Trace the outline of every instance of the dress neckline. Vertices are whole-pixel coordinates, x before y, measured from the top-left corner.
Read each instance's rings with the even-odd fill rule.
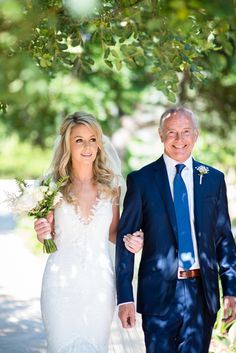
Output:
[[[82,215],[81,210],[79,204],[76,204],[75,208],[78,216],[79,221],[84,225],[89,225],[93,220],[95,216],[96,211],[98,207],[99,203],[101,199],[97,196],[94,202],[90,208],[88,217]]]

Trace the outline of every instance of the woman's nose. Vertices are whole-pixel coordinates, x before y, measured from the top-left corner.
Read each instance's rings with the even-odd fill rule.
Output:
[[[85,148],[90,147],[90,142],[88,141],[83,141],[83,147]]]

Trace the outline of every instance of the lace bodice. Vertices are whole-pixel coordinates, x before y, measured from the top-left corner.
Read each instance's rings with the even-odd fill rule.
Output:
[[[74,244],[80,244],[82,240],[87,237],[91,238],[92,234],[96,231],[98,232],[102,230],[102,234],[98,237],[93,236],[93,241],[96,245],[100,242],[104,242],[108,235],[110,225],[112,218],[112,205],[110,200],[97,198],[95,203],[91,209],[89,219],[85,220],[81,215],[78,207],[75,206],[64,201],[62,203],[55,211],[55,241],[58,247],[64,247],[68,246],[71,242]],[[87,234],[91,234],[90,236]]]

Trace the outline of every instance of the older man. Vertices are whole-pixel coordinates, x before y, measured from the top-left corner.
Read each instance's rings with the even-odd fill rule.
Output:
[[[128,252],[123,245],[123,235],[141,228],[144,232],[144,246],[140,264],[137,299],[137,310],[141,313],[147,353],[207,353],[209,346],[213,327],[220,304],[218,280],[219,275],[223,289],[225,322],[236,319],[236,248],[230,226],[224,176],[222,172],[198,162],[192,158],[192,151],[199,134],[193,113],[184,107],[178,107],[165,111],[160,120],[159,134],[164,147],[164,154],[160,159],[127,176],[127,193],[125,198],[123,214],[121,218],[118,233],[116,262],[117,290],[120,318],[124,329],[135,325],[135,312],[132,285],[134,255]]]

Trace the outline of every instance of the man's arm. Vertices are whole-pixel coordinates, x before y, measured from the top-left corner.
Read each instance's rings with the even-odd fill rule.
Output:
[[[133,254],[125,248],[123,239],[124,235],[132,233],[138,229],[142,228],[142,205],[139,186],[138,188],[131,173],[127,179],[127,191],[124,203],[124,208],[118,228],[116,250],[116,272],[117,294],[117,298],[118,304],[127,303],[119,306],[119,316],[122,322],[123,327],[130,327],[134,325],[135,321],[135,315],[134,304],[129,302],[134,302],[132,283],[134,268],[134,254]]]
[[[219,272],[222,285],[224,300],[224,321],[229,322],[236,319],[236,247],[231,228],[230,220],[228,210],[228,206],[225,181],[223,177],[222,181],[218,201],[218,209],[217,232],[218,236],[217,247],[217,258],[220,269]]]

